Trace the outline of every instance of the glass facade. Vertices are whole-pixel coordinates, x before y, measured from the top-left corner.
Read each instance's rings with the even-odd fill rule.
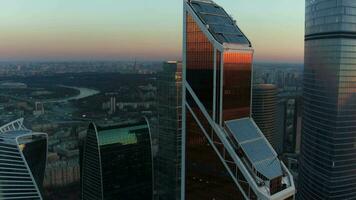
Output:
[[[247,117],[250,117],[251,96],[252,58],[252,52],[225,52],[224,55],[223,92],[223,120],[225,121]]]
[[[299,199],[354,199],[356,195],[356,163],[355,159],[356,151],[356,70],[356,12],[355,1],[321,0],[306,0],[305,68],[304,77],[304,106],[301,147],[299,195]]]
[[[158,151],[158,181],[158,187],[159,199],[172,199],[170,200],[180,199],[181,175],[181,131],[182,87],[182,64],[179,62],[166,62],[163,67],[163,71],[158,74],[157,85],[158,89],[157,93],[158,125],[159,142]]]
[[[96,129],[94,124],[90,124],[87,133],[84,144],[82,150],[85,152],[81,153],[83,157],[81,169],[82,169],[81,173],[82,195],[82,199],[85,200],[103,199],[102,190],[102,184],[100,163],[99,148]]]
[[[223,66],[221,62],[223,56],[220,51],[215,50],[216,58],[214,61],[214,49],[213,45],[207,38],[198,26],[191,15],[187,14],[186,29],[186,73],[187,81],[195,94],[209,115],[208,120],[192,95],[188,91],[186,98],[188,105],[186,119],[186,164],[185,168],[186,172],[186,186],[185,197],[187,200],[192,199],[237,199],[242,198],[242,195],[228,173],[223,164],[204,134],[204,132],[217,143],[214,144],[223,148],[222,144],[216,135],[214,138],[213,130],[209,122],[212,118],[214,93],[214,62],[216,69],[215,73],[216,75],[215,84],[216,94],[215,109],[216,107],[215,121],[218,122],[220,118],[220,101],[221,81],[220,76]],[[229,66],[224,73],[230,73],[236,71],[231,68],[238,67],[233,61],[228,60],[227,64]],[[226,86],[233,81],[224,82]],[[226,96],[226,101],[228,101],[229,96]],[[229,108],[233,108],[233,102]],[[237,57],[234,61],[239,62]]]
[[[83,186],[83,199],[87,200],[94,199],[96,200],[101,199],[107,200],[120,199],[137,200],[153,198],[153,168],[151,146],[151,140],[148,125],[144,120],[140,122],[136,122],[112,126],[101,126],[90,125],[84,148],[83,171],[83,178],[82,182]]]
[[[278,91],[276,86],[268,84],[260,84],[254,86],[253,89],[252,112],[252,116],[259,128],[261,129],[265,136],[277,152],[281,154],[282,150],[279,146],[278,143],[283,137],[280,140],[281,135],[278,135],[277,126],[277,106],[278,102],[277,97]]]
[[[224,155],[225,148],[219,138],[214,131],[209,120],[214,121],[219,124],[221,120],[232,119],[250,116],[251,77],[252,57],[252,52],[222,52],[216,49],[212,43],[194,20],[190,14],[186,13],[186,79],[193,92],[197,99],[193,98],[193,94],[187,90],[186,97],[186,103],[188,104],[186,118],[186,160],[185,171],[186,175],[185,180],[185,199],[217,199],[221,200],[240,199],[244,198],[242,194],[219,157]],[[211,6],[201,4],[199,5],[192,2],[193,7],[203,12]],[[231,170],[236,171],[236,166],[231,163]],[[225,13],[225,11],[219,8],[219,12]],[[239,101],[235,101],[237,96],[239,96]],[[214,109],[216,115],[212,115]],[[205,108],[200,107],[200,103]],[[208,119],[204,112],[208,114]],[[246,186],[247,191],[250,187]]]
[[[186,76],[187,81],[201,102],[205,107],[208,113],[212,114],[213,108],[213,95],[212,91],[214,90],[214,47],[201,30],[191,16],[187,13],[186,28],[186,54],[187,78]]]
[[[283,152],[290,153],[300,152],[300,138],[301,132],[302,110],[302,98],[298,96],[298,97],[284,99],[284,101],[280,102],[282,104],[284,113],[283,114],[283,119],[280,121],[284,122],[283,125],[284,140],[283,141]]]
[[[187,115],[187,128],[186,159],[187,162],[186,167],[186,200],[207,199],[217,199],[221,200],[242,199],[243,198],[236,185],[233,181],[216,153],[204,135],[203,131],[194,118],[192,114],[188,110]],[[215,142],[219,142],[216,138]]]
[[[184,2],[185,27],[184,44],[183,90],[184,100],[182,122],[183,145],[184,167],[182,181],[184,199],[214,199],[219,200],[246,199],[265,199],[279,192],[278,199],[286,199],[294,196],[294,187],[293,180],[282,166],[275,152],[269,145],[262,132],[256,125],[251,117],[252,68],[253,50],[247,38],[238,28],[231,17],[225,12],[223,8],[211,1],[201,0],[193,0]],[[249,140],[237,140],[249,136]]]
[[[42,189],[45,172],[47,157],[47,138],[44,134],[40,136],[31,136],[28,138],[23,138],[19,140],[20,144],[24,144],[24,148],[23,148],[22,152],[25,158],[35,180],[38,185],[40,191],[43,192],[43,187]],[[27,142],[30,141],[32,142]]]

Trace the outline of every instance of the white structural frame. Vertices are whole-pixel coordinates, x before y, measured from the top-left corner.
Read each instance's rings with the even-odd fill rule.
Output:
[[[4,125],[0,128],[0,135],[14,131],[14,132],[19,131],[27,131],[25,133],[18,136],[17,135],[14,139],[10,139],[16,144],[16,148],[21,157],[22,161],[23,161],[27,171],[31,178],[33,185],[34,185],[40,199],[42,200],[43,198],[40,190],[38,184],[34,178],[33,174],[27,162],[27,160],[22,151],[20,148],[21,142],[20,144],[20,139],[22,138],[34,136],[44,136],[46,139],[46,156],[45,165],[47,165],[48,157],[47,159],[48,151],[48,135],[45,133],[33,132],[25,127],[23,124],[24,118],[19,119]],[[13,199],[11,198],[4,198],[7,199]],[[29,196],[29,198],[34,198],[30,196]],[[38,198],[37,197],[33,197],[36,198]],[[1,175],[0,178],[1,180]],[[15,193],[18,194],[20,193]]]
[[[5,133],[11,131],[28,130],[23,124],[24,118],[19,118],[21,119],[18,119],[2,126],[1,128],[0,126],[0,134],[3,133]]]
[[[192,9],[189,4],[189,0],[183,0],[183,53],[182,70],[183,74],[182,89],[182,168],[181,172],[182,176],[181,189],[181,200],[185,200],[185,181],[186,151],[185,153],[186,145],[186,112],[190,112],[210,143],[225,167],[240,190],[245,199],[249,199],[249,194],[245,193],[234,174],[227,165],[225,160],[218,150],[200,122],[186,100],[186,94],[188,91],[191,95],[206,119],[214,130],[230,156],[241,172],[251,188],[260,200],[281,200],[292,197],[294,198],[295,192],[295,187],[293,177],[282,161],[281,164],[283,171],[287,173],[286,178],[289,183],[290,183],[287,188],[271,196],[263,187],[258,186],[254,178],[246,167],[244,163],[237,155],[227,138],[225,132],[222,128],[223,122],[222,116],[223,104],[223,81],[224,73],[223,75],[224,60],[223,56],[224,52],[248,52],[253,55],[254,51],[252,47],[235,44],[229,44],[225,43],[221,44],[216,40]],[[217,110],[220,110],[220,120],[219,124],[215,123],[202,104],[186,80],[186,39],[186,17],[187,13],[191,16],[204,34],[213,46],[214,48],[214,57],[216,61],[216,50],[222,53],[221,59],[220,90],[220,101],[219,108],[216,108],[216,76],[217,78],[216,69],[216,62],[214,63],[214,69],[213,114],[215,118]],[[251,81],[251,99],[252,97],[252,79]],[[251,79],[253,76],[253,68],[251,74]],[[267,142],[272,149],[274,151],[270,144]],[[266,141],[267,139],[263,136]]]
[[[152,136],[152,135],[150,123],[147,117],[143,117],[147,125],[149,131],[150,145],[151,154],[152,172],[152,198],[154,198],[155,185],[154,182],[155,184],[154,169],[154,163],[153,150],[153,146],[152,141],[153,143]]]

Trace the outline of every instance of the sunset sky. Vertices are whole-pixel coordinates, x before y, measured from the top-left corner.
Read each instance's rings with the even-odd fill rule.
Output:
[[[33,1],[25,0],[2,0],[0,10],[0,61],[27,60],[130,60],[136,59],[141,60],[173,60],[181,58],[182,34],[182,0],[176,0],[37,0]],[[304,14],[304,0],[216,0],[214,1],[223,7],[236,19],[239,26],[252,42],[255,49],[255,61],[303,62]]]

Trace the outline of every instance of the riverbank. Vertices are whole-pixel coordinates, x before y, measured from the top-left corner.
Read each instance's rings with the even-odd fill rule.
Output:
[[[81,87],[67,86],[63,85],[59,85],[59,87],[70,88],[70,89],[74,89],[80,92],[79,93],[79,94],[75,96],[64,98],[62,99],[50,100],[46,102],[50,103],[62,103],[67,102],[73,100],[77,100],[89,97],[100,93],[100,91],[88,88]]]

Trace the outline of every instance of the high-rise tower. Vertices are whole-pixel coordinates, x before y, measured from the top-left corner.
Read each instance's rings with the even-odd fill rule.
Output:
[[[146,199],[148,200],[153,198],[153,163],[151,145],[151,137],[148,124],[145,120],[134,121],[126,122],[122,124],[105,126],[98,126],[93,123],[90,124],[83,148],[83,154],[81,179],[82,189],[82,200],[103,200],[120,199],[137,200]]]
[[[182,78],[182,66],[181,62],[170,61],[165,63],[164,62],[163,71],[158,74],[158,85],[157,98],[158,120],[158,136],[159,134],[158,143],[158,189],[159,199],[164,200],[171,200],[180,199],[181,175],[181,126]]]
[[[277,107],[278,103],[277,98],[278,91],[276,86],[271,84],[258,84],[253,87],[252,114],[253,118],[258,126],[262,131],[268,140],[274,148],[278,153],[282,153],[282,149],[279,143],[284,138],[278,138],[284,136],[278,134],[277,125]]]
[[[293,199],[295,190],[292,176],[282,162],[278,159],[277,154],[264,136],[251,117],[251,101],[252,63],[253,51],[251,43],[238,27],[235,22],[225,11],[222,7],[209,0],[184,0],[183,78],[182,141],[182,199],[217,199],[221,200],[228,199]]]
[[[305,51],[304,88],[303,94],[304,104],[301,149],[298,198],[307,200],[312,199],[355,199],[356,193],[356,162],[355,158],[356,152],[356,0],[306,0],[306,18]]]
[[[23,123],[23,119],[20,119],[0,127],[0,199],[4,200],[17,199],[25,199],[42,200],[42,186],[45,172],[47,157],[47,134],[43,133],[36,133],[24,127]]]

